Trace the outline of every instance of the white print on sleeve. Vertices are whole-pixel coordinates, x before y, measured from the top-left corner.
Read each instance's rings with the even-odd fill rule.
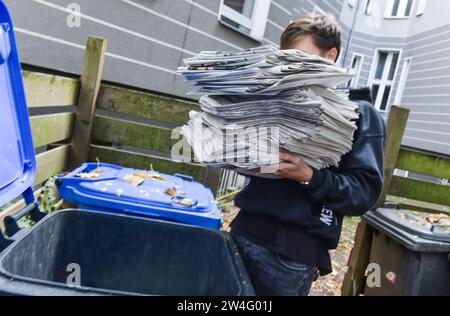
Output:
[[[330,226],[332,225],[334,217],[334,212],[331,210],[327,209],[324,207],[321,214],[320,219],[325,225]]]

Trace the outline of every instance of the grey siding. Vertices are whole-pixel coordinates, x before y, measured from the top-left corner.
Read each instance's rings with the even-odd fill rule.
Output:
[[[404,143],[412,147],[417,147],[450,155],[450,61],[448,57],[450,53],[450,24],[418,34],[409,37],[405,48],[405,57],[412,57],[412,62],[402,101],[402,105],[411,109],[411,117],[407,128]]]
[[[186,84],[174,73],[177,67],[182,63],[182,59],[202,50],[232,50],[252,47],[266,43],[277,43],[282,30],[281,25],[287,25],[293,17],[279,7],[292,6],[293,0],[279,0],[279,6],[272,5],[270,16],[277,21],[268,24],[264,43],[259,43],[218,23],[218,13],[220,0],[198,0],[194,1],[184,0],[159,1],[137,0],[130,1],[112,0],[78,0],[83,15],[81,28],[70,28],[65,24],[68,13],[64,10],[73,0],[5,0],[13,17],[17,31],[22,61],[27,64],[77,74],[81,72],[83,55],[82,50],[88,36],[92,35],[107,38],[109,44],[104,76],[106,80],[172,95],[184,97],[191,87]]]
[[[342,25],[342,65],[348,67],[354,52],[365,56],[358,84],[362,86],[369,84],[376,48],[402,50],[401,57],[389,103],[394,103],[405,58],[413,58],[401,105],[411,109],[411,116],[403,144],[413,147],[450,155],[450,27],[448,10],[442,10],[442,1],[429,1],[426,13],[421,17],[412,16],[408,21],[383,20],[380,29],[368,28],[362,6],[355,16],[355,8],[349,8],[346,0],[272,0],[263,43],[259,43],[218,23],[219,0],[77,0],[83,15],[81,28],[69,28],[66,24],[67,13],[64,9],[74,0],[4,0],[11,12],[15,23],[22,62],[27,64],[74,74],[80,74],[83,61],[83,50],[87,37],[91,35],[107,38],[109,42],[104,78],[109,81],[176,96],[184,97],[191,88],[174,73],[182,60],[201,50],[235,50],[269,43],[277,44],[284,28],[293,20],[304,14],[313,11],[315,6],[339,18]],[[351,33],[354,20],[356,26]]]
[[[400,105],[411,109],[411,114],[404,139],[403,144],[412,147],[448,155],[450,155],[450,56],[450,25],[448,21],[450,14],[443,12],[439,1],[428,1],[427,11],[423,17],[418,17],[413,14],[407,21],[409,27],[401,37],[388,36],[389,30],[395,28],[401,23],[401,28],[405,29],[405,21],[389,20],[384,19],[379,29],[368,29],[364,22],[365,17],[361,8],[357,16],[358,22],[352,37],[346,61],[348,66],[354,52],[364,56],[364,62],[360,78],[359,85],[369,84],[370,76],[376,49],[389,49],[401,51],[401,57],[394,81],[389,104],[394,104],[405,59],[412,58],[412,62],[407,79],[405,88]],[[352,24],[346,13],[346,21],[342,21],[345,29]],[[435,20],[429,18],[435,16]],[[415,31],[410,33],[409,29]],[[379,35],[375,35],[378,31]]]

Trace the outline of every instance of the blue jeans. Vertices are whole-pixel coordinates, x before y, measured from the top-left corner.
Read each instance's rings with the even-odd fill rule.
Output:
[[[318,276],[316,267],[312,267],[299,263],[291,261],[261,246],[252,243],[243,237],[231,232],[233,238],[244,261],[247,271],[256,293],[259,296],[308,296],[313,282]]]

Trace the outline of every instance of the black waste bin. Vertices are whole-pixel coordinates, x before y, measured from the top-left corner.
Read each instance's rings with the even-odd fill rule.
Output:
[[[381,286],[366,287],[365,295],[372,296],[450,296],[450,217],[412,211],[392,209],[380,209],[365,215],[367,221],[375,230],[372,243],[370,264],[378,264],[381,269]]]
[[[0,292],[4,294],[39,295],[158,295],[205,296],[244,296],[255,295],[234,242],[228,234],[208,229],[134,217],[76,210],[66,210],[49,215],[0,254]],[[74,265],[79,268],[79,284],[66,282],[74,271]]]

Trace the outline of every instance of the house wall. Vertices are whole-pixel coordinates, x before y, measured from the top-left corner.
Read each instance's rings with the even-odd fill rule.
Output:
[[[218,23],[219,0],[176,0],[172,1],[162,0],[76,0],[5,0],[15,23],[22,63],[77,74],[81,72],[83,60],[83,49],[88,35],[108,38],[109,44],[104,76],[106,80],[172,95],[184,97],[191,87],[175,74],[176,68],[182,64],[182,59],[191,56],[201,50],[237,50],[277,42],[282,29],[292,18],[285,8],[293,6],[294,0],[278,0],[277,4],[272,4],[264,42],[259,43]],[[83,15],[80,28],[69,28],[66,22],[68,15],[67,6],[75,2],[79,4]]]
[[[450,155],[450,17],[450,1],[429,0],[425,14],[419,17],[415,15],[419,0],[415,2],[410,19],[383,19],[386,0],[376,0],[379,6],[378,19],[364,14],[365,0],[360,0],[359,12],[349,6],[347,0],[272,0],[263,42],[257,42],[219,23],[217,19],[221,0],[11,0],[4,0],[14,19],[22,63],[75,74],[80,74],[83,61],[83,49],[88,35],[107,38],[109,42],[104,76],[104,80],[184,98],[191,87],[175,74],[176,68],[182,64],[183,58],[189,57],[201,50],[236,50],[267,44],[277,44],[282,31],[291,21],[304,14],[313,11],[315,6],[328,13],[334,14],[341,22],[343,33],[342,65],[348,68],[354,53],[365,56],[358,85],[369,85],[376,49],[401,50],[401,57],[389,103],[394,103],[405,58],[413,58],[401,105],[411,109],[411,116],[403,144],[413,147]],[[80,4],[82,15],[81,28],[68,28],[66,21],[68,14],[66,7],[73,2]]]
[[[359,85],[368,85],[370,81],[370,75],[373,68],[377,49],[398,50],[402,53],[389,103],[394,104],[397,93],[405,59],[410,57],[412,61],[400,105],[411,110],[410,118],[406,131],[403,144],[407,146],[450,155],[450,56],[450,25],[449,21],[450,1],[443,1],[429,0],[424,14],[420,16],[416,15],[419,0],[415,0],[410,19],[384,19],[386,0],[376,0],[380,8],[381,15],[378,25],[371,17],[364,14],[364,6],[366,1],[361,0],[361,5],[357,14],[357,20],[347,56],[346,65],[350,63],[353,53],[358,53],[364,55],[364,62],[360,78]],[[351,8],[347,5],[343,5],[340,19],[344,29],[350,27],[356,8]]]

